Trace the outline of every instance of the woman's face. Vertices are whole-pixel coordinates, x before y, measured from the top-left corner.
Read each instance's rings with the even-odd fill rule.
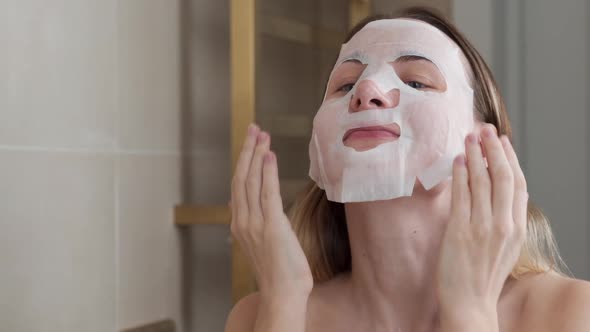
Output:
[[[342,49],[338,60],[330,76],[323,102],[314,120],[314,130],[310,147],[310,175],[327,193],[329,199],[341,202],[379,200],[411,195],[417,177],[427,190],[449,176],[453,158],[463,150],[463,137],[473,128],[472,91],[468,84],[458,47],[443,33],[424,22],[402,19],[373,21],[356,34]]]
[[[348,113],[358,112],[376,108],[393,108],[399,105],[400,99],[400,89],[392,89],[386,92],[380,90],[378,86],[369,80],[357,81],[367,66],[356,59],[351,59],[344,62],[333,71],[330,81],[327,87],[326,100],[342,97],[348,93],[356,85],[356,91],[351,97],[348,106]],[[446,91],[446,81],[437,66],[429,59],[419,56],[408,55],[400,57],[389,63],[404,84],[417,90],[424,91],[442,92]],[[358,151],[366,151],[386,142],[395,141],[399,135],[400,127],[396,124],[391,124],[390,131],[376,130],[354,130],[343,138],[343,144]]]

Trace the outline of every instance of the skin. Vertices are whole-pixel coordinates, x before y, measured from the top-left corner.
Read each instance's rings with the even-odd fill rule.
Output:
[[[498,137],[493,126],[479,123],[475,131],[465,139],[466,155],[455,159],[452,179],[426,192],[418,182],[412,196],[383,201],[345,204],[352,256],[352,272],[314,286],[309,266],[281,205],[276,157],[270,149],[270,136],[255,126],[251,126],[238,162],[232,185],[232,232],[248,255],[256,273],[260,291],[241,300],[231,312],[226,327],[227,332],[250,331],[430,331],[590,331],[590,283],[563,277],[554,273],[530,274],[518,280],[508,278],[525,238],[527,192],[525,179],[511,144],[505,137]],[[373,86],[359,82],[357,97],[364,100],[351,100],[350,111],[355,112],[396,104],[396,92],[381,92]],[[346,142],[362,150],[382,143],[382,138],[360,137]],[[432,79],[428,84],[414,86],[444,92],[444,86]],[[354,79],[354,65],[344,76]],[[400,66],[419,66],[415,61],[408,61]],[[407,85],[420,80],[402,78]],[[344,93],[338,86],[329,93]]]

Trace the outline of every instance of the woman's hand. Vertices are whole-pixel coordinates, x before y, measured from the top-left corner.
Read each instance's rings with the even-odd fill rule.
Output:
[[[476,136],[472,133],[466,137],[466,157],[460,156],[454,161],[452,187],[452,207],[451,218],[442,242],[438,270],[438,292],[441,308],[441,323],[454,326],[451,330],[458,331],[462,328],[486,327],[489,331],[497,331],[497,303],[504,284],[518,259],[525,239],[528,195],[525,179],[514,151],[507,137],[498,138],[495,128],[491,125],[485,125],[482,130],[482,143],[486,158],[484,162],[483,152]]]
[[[232,197],[231,206],[232,212],[231,231],[248,257],[255,272],[262,299],[273,301],[280,298],[307,297],[311,291],[313,280],[309,265],[302,249],[287,217],[284,213],[280,193],[276,156],[270,149],[270,137],[267,132],[262,132],[254,125],[250,125],[236,168],[232,184]]]

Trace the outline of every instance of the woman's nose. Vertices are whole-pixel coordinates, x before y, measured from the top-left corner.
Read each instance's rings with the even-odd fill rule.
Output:
[[[372,81],[368,80],[364,80],[357,83],[356,90],[349,103],[349,112],[355,112],[372,109],[387,108],[395,108],[399,103],[400,93],[399,89],[393,89],[387,92],[381,91],[377,85]]]

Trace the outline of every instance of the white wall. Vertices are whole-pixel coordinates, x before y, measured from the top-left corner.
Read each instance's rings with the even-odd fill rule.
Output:
[[[0,272],[0,331],[112,332],[164,318],[173,318],[181,329],[181,277],[179,240],[172,222],[172,207],[180,201],[179,78],[178,1],[164,0],[2,0],[0,4]]]
[[[589,45],[590,33],[588,22],[589,3],[584,0],[566,0],[557,2],[548,0],[477,0],[455,0],[453,7],[457,23],[491,63],[503,91],[514,127],[516,143],[528,182],[531,197],[551,219],[553,229],[565,260],[576,277],[590,279],[590,225],[588,207],[590,202],[588,170],[590,166],[589,156],[590,138],[587,133],[590,129],[588,96],[590,89],[588,70],[590,63]]]

